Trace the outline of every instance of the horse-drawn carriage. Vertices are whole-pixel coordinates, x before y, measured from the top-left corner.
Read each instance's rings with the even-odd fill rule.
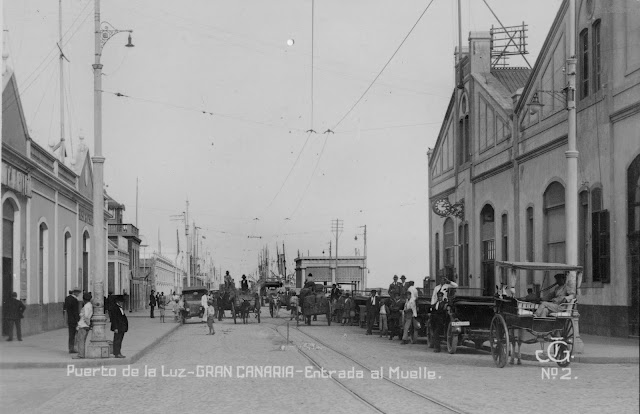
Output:
[[[236,314],[237,314],[241,317],[244,324],[246,324],[248,320],[249,314],[253,312],[255,314],[255,318],[257,318],[258,323],[260,323],[261,303],[260,296],[258,292],[251,292],[249,291],[245,292],[239,291],[235,296],[235,302],[234,306],[237,312],[237,313],[234,312],[234,323],[236,323]]]
[[[241,317],[244,323],[247,323],[247,320],[249,313],[253,312],[260,323],[260,305],[261,303],[259,293],[254,291],[249,291],[243,292],[230,285],[221,285],[218,294],[219,296],[217,300],[218,314],[218,320],[221,321],[223,319],[225,311],[230,310],[235,323],[237,323],[237,316]]]
[[[514,364],[514,357],[517,357],[517,363],[521,365],[520,350],[521,343],[531,344],[537,342],[550,344],[547,349],[549,353],[548,358],[563,368],[570,364],[573,353],[574,339],[573,317],[577,315],[577,291],[581,284],[582,274],[582,267],[563,264],[550,263],[504,262],[496,261],[497,266],[510,269],[510,286],[514,288],[518,270],[535,270],[563,272],[566,280],[566,272],[577,272],[575,281],[567,279],[567,295],[559,306],[556,312],[552,312],[545,316],[537,316],[535,312],[539,305],[539,300],[533,301],[526,301],[500,295],[495,300],[495,314],[491,322],[489,337],[492,355],[495,363],[498,367],[505,367],[511,348],[511,358],[510,363]]]
[[[511,350],[511,365],[517,359],[517,363],[521,365],[520,344],[548,343],[549,359],[562,367],[569,365],[573,353],[574,335],[573,318],[576,314],[576,294],[581,282],[581,267],[563,264],[549,263],[517,262],[496,261],[496,266],[510,269],[511,273],[509,278],[511,289],[501,289],[494,297],[482,296],[455,296],[450,298],[448,311],[449,319],[446,328],[447,350],[452,354],[456,352],[457,347],[467,341],[473,342],[476,348],[480,348],[485,341],[489,341],[492,357],[497,367],[505,367]],[[560,304],[558,312],[552,312],[546,317],[538,317],[535,313],[541,300],[526,301],[513,297],[518,270],[567,272],[576,271],[578,275],[574,285],[568,291],[573,290],[573,294],[566,296],[566,301]],[[431,345],[433,340],[429,332]]]
[[[323,286],[316,284],[314,288],[303,288],[300,292],[300,301],[302,308],[302,314],[304,318],[304,322],[308,325],[311,325],[311,316],[322,315],[326,315],[328,325],[331,326],[331,304],[329,299],[323,291]],[[297,324],[300,322],[296,319]]]

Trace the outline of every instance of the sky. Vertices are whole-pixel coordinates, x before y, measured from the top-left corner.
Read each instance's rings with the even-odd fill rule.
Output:
[[[112,37],[103,49],[103,148],[106,192],[126,207],[124,222],[136,224],[142,235],[145,255],[155,251],[176,259],[178,231],[181,251],[185,250],[184,223],[171,218],[184,212],[189,201],[189,222],[199,227],[200,255],[209,257],[217,267],[236,276],[255,272],[260,250],[267,245],[274,259],[276,246],[285,246],[288,272],[293,272],[295,255],[329,256],[329,241],[335,254],[335,235],[331,232],[332,220],[342,219],[343,229],[339,236],[339,256],[363,254],[363,225],[367,226],[368,287],[387,286],[394,273],[418,281],[430,275],[428,253],[428,183],[427,150],[434,146],[453,88],[454,49],[458,42],[456,0],[247,0],[111,0],[101,2],[101,18],[120,30],[132,30],[133,48],[125,48],[127,32]],[[59,141],[60,99],[58,52],[58,2],[49,0],[4,0],[4,31],[8,63],[15,73],[31,138],[43,146]],[[93,155],[93,118],[94,0],[62,0],[64,53],[65,125],[67,146],[77,150],[81,136]],[[504,25],[529,24],[528,61],[533,65],[562,0],[486,0]],[[468,31],[486,31],[499,24],[482,0],[462,0],[462,46],[468,45]],[[510,65],[525,66],[523,59],[512,58]]]

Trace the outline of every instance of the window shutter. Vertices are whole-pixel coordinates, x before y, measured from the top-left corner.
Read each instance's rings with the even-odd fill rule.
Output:
[[[593,255],[593,282],[610,283],[610,242],[609,219],[609,213],[606,209],[592,213]]]

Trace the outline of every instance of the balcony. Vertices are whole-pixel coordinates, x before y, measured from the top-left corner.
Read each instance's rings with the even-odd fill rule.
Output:
[[[108,224],[108,235],[111,236],[116,236],[114,235],[125,237],[132,237],[139,238],[139,231],[137,227],[132,224]]]

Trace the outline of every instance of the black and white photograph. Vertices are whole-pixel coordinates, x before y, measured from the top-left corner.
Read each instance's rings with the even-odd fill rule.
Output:
[[[0,408],[6,413],[145,413],[149,412],[372,413],[639,413],[640,405],[640,0],[0,0],[2,76],[1,267]]]

